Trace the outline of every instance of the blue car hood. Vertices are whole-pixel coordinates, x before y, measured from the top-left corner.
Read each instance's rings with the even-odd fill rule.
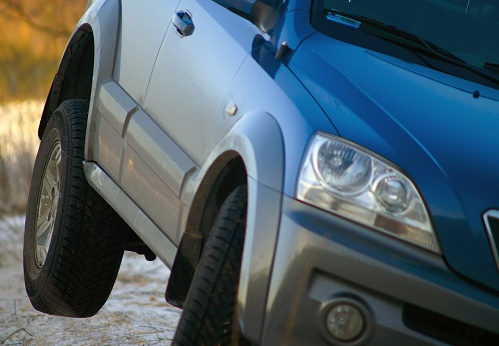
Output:
[[[451,269],[487,286],[499,291],[499,275],[485,226],[483,216],[486,211],[499,208],[499,90],[487,87],[425,67],[339,41],[318,33],[301,43],[288,65],[323,109],[341,136],[359,144],[384,157],[396,165],[411,178],[419,189],[427,205],[442,251],[442,255]]]

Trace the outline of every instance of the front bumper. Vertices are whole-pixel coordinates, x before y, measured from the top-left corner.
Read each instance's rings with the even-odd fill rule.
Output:
[[[463,279],[449,270],[442,257],[431,253],[322,211],[285,196],[283,200],[280,228],[273,266],[262,339],[262,345],[356,345],[362,343],[372,345],[471,344],[497,342],[499,335],[499,297],[497,293],[483,289]],[[370,325],[370,334],[362,341],[336,342],[321,335],[320,326],[324,323],[320,313],[333,301],[345,298],[355,301],[365,309]]]

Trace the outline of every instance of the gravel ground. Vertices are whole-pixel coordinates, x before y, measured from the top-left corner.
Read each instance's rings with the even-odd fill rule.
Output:
[[[33,309],[25,292],[22,268],[22,249],[23,217],[9,217],[0,220],[0,345],[170,345],[181,311],[165,302],[164,294],[169,273],[168,269],[158,260],[151,262],[146,261],[142,256],[126,253],[115,286],[107,303],[96,316],[86,319],[75,319],[46,315]]]

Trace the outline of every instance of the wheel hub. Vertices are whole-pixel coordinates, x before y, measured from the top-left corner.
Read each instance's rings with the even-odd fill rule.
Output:
[[[60,195],[61,163],[61,145],[58,140],[50,150],[49,159],[45,170],[40,193],[39,204],[37,215],[36,232],[36,245],[35,260],[38,267],[42,267],[46,260],[53,234]]]

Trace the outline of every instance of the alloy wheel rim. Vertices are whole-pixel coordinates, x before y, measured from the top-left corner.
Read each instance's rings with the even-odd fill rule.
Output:
[[[57,213],[58,204],[60,196],[61,164],[61,145],[59,140],[51,148],[47,165],[45,169],[40,192],[36,223],[36,248],[35,257],[36,265],[41,268],[45,263],[53,235]]]

